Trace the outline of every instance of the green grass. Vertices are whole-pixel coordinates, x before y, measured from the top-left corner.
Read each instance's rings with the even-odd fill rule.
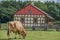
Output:
[[[19,39],[19,36],[17,34],[17,39],[14,39],[14,35],[15,36],[12,32],[10,37],[13,38],[10,40],[60,40],[60,32],[54,31],[27,31],[27,35],[25,39]],[[0,30],[0,40],[7,40],[7,37],[6,32],[8,31],[4,30]]]

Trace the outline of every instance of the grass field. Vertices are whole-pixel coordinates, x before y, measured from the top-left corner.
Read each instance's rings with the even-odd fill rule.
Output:
[[[15,36],[12,32],[11,34],[10,38],[11,36],[11,40],[60,40],[60,32],[54,31],[27,31],[27,37],[24,39],[19,39],[19,36],[17,34],[17,39],[14,39],[14,35]],[[8,31],[4,30],[0,30],[0,40],[7,40],[7,37],[6,32]]]

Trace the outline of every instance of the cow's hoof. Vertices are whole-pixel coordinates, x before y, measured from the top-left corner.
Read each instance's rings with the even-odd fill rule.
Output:
[[[16,39],[16,38],[17,37],[13,38]]]
[[[24,37],[23,39],[25,39]]]
[[[11,38],[8,38],[8,40],[11,40]]]
[[[19,39],[21,39],[20,37]]]

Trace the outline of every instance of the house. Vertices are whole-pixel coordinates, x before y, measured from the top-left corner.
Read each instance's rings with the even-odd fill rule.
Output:
[[[24,25],[26,27],[30,27],[37,26],[35,27],[40,26],[44,26],[44,24],[48,24],[48,22],[50,22],[54,19],[52,17],[45,12],[40,9],[37,7],[31,4],[27,4],[26,6],[19,10],[15,12],[14,16],[14,20],[17,21],[21,21]]]

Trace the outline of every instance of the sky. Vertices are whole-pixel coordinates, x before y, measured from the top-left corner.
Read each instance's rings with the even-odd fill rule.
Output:
[[[39,1],[44,2],[49,1],[53,2],[51,1],[58,2],[60,3],[60,0],[35,0],[33,1]],[[25,1],[27,0],[23,0],[21,1]],[[32,2],[33,0],[31,0]],[[28,1],[29,1],[29,0],[28,0]]]
[[[60,3],[60,0],[57,1]]]
[[[60,0],[35,0],[33,1],[39,1],[44,2],[49,1],[53,2],[52,1],[60,3]],[[28,1],[26,0],[20,0],[23,1]],[[27,0],[29,1],[31,1],[29,0]],[[33,0],[31,0],[32,2]],[[1,1],[2,0],[0,0],[0,1]],[[19,0],[17,0],[17,1],[18,1]]]

